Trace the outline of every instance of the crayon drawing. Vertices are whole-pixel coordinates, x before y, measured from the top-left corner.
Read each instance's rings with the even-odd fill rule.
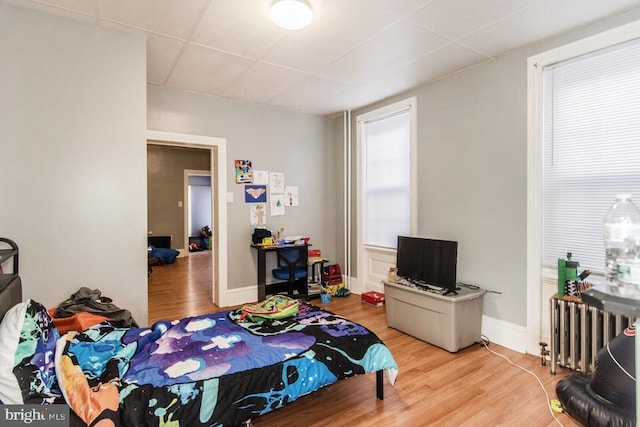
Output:
[[[252,164],[251,160],[235,160],[236,183],[253,183],[253,177]]]

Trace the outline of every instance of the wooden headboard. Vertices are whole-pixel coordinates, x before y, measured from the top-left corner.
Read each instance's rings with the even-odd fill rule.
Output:
[[[3,319],[5,314],[10,308],[19,303],[22,302],[22,293],[21,280],[19,276],[16,276],[0,290],[0,321]]]

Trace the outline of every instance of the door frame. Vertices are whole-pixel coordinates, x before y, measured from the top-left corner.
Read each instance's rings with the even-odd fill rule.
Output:
[[[212,258],[212,302],[219,307],[227,306],[228,290],[227,229],[226,191],[227,187],[226,162],[226,139],[224,138],[159,131],[147,130],[147,144],[193,148],[208,149],[211,154],[210,167],[213,172],[211,189],[212,193],[212,219],[211,223],[215,231],[211,254]]]

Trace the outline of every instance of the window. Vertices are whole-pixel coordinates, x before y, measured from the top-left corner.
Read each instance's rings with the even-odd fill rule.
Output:
[[[603,220],[618,193],[631,193],[636,204],[640,206],[640,41],[636,39],[611,47],[546,66],[542,74],[543,93],[542,108],[543,168],[542,267],[554,267],[558,259],[571,252],[580,265],[595,272],[603,272],[604,266]]]
[[[396,249],[398,235],[410,235],[412,231],[412,135],[412,103],[406,101],[375,111],[360,118],[362,179],[361,193],[362,197],[363,244],[367,246]]]

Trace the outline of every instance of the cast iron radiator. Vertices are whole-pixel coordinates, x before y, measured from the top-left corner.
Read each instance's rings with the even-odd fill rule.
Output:
[[[551,297],[551,342],[549,352],[551,361],[550,368],[552,374],[556,374],[556,367],[559,366],[586,373],[592,372],[598,350],[605,346],[611,339],[623,332],[625,328],[633,324],[634,318],[607,312],[588,305],[580,301],[565,300],[557,297]]]

